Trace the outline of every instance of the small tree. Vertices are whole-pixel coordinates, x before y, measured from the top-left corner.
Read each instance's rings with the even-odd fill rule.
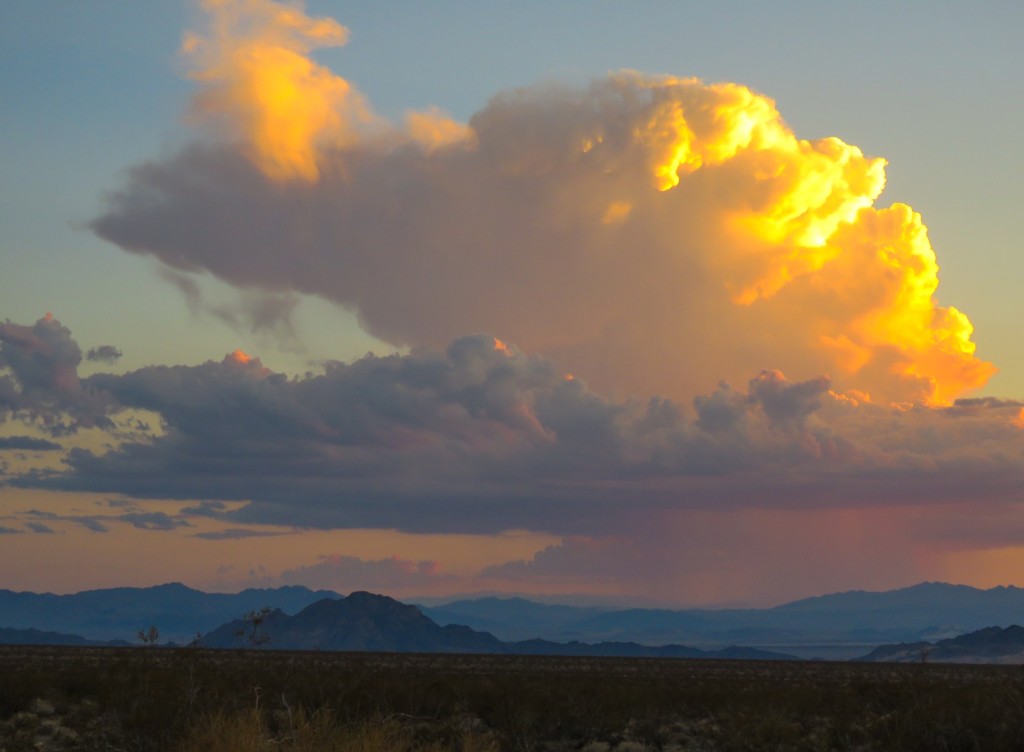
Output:
[[[247,611],[242,617],[243,627],[235,632],[236,636],[243,640],[243,644],[247,643],[249,647],[256,648],[270,641],[270,635],[262,630],[262,625],[272,610],[269,606],[265,606],[260,609]]]
[[[149,647],[155,646],[159,638],[159,630],[155,625],[151,625],[146,629],[139,629],[135,636],[141,641],[144,646]]]

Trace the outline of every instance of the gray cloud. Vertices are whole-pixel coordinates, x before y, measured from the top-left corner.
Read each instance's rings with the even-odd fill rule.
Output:
[[[15,534],[21,534],[23,531],[13,528],[0,525],[0,535]]]
[[[225,530],[197,533],[192,535],[192,537],[207,540],[231,540],[264,537],[276,537],[286,533],[236,528],[225,529]]]
[[[239,528],[261,524],[324,528],[389,528],[425,532],[494,532],[519,528],[595,538],[627,530],[667,510],[784,508],[799,509],[941,504],[956,501],[1020,503],[1024,486],[1024,440],[1017,403],[978,399],[945,409],[884,407],[832,392],[826,378],[795,383],[777,372],[763,371],[740,390],[724,385],[687,405],[664,399],[614,401],[593,391],[580,379],[570,379],[552,362],[481,335],[457,339],[444,352],[422,349],[409,354],[326,363],[322,374],[291,379],[240,353],[196,366],[152,366],[125,374],[96,374],[80,382],[81,389],[105,395],[107,409],[146,409],[160,414],[164,433],[125,443],[102,454],[75,448],[65,454],[66,471],[30,472],[11,478],[12,485],[125,494],[140,499],[204,499],[173,517],[126,507],[126,514],[94,518],[165,531],[185,526],[190,515],[221,520]]]
[[[206,517],[216,519],[222,519],[228,508],[224,502],[216,501],[204,501],[194,505],[187,506],[181,509],[182,516],[191,516]]]
[[[123,353],[117,348],[111,345],[103,345],[98,347],[92,348],[87,352],[85,358],[89,361],[95,361],[107,363],[111,363],[115,362],[122,357]]]
[[[122,522],[126,522],[139,529],[154,531],[166,531],[184,527],[192,527],[188,521],[170,516],[162,512],[131,512],[125,514],[117,515],[114,519]]]
[[[38,522],[29,521],[24,523],[27,528],[33,532],[39,534],[53,534],[55,531],[50,527],[45,524]]]
[[[38,419],[49,432],[56,436],[73,432],[80,427],[111,427],[108,414],[112,408],[109,398],[78,379],[77,368],[82,360],[81,350],[67,329],[57,320],[49,314],[30,327],[6,321],[0,324],[0,420],[10,415]]]
[[[199,317],[205,315],[214,317],[237,331],[244,331],[270,336],[288,343],[292,343],[298,338],[293,323],[294,311],[299,302],[299,296],[290,292],[279,293],[256,290],[242,290],[235,301],[214,303],[207,299],[195,278],[170,268],[165,267],[160,270],[161,277],[176,287],[184,296],[191,312]]]
[[[91,531],[101,533],[109,532],[109,529],[98,518],[92,517],[77,516],[68,519]]]
[[[62,445],[48,440],[26,436],[12,436],[10,437],[0,437],[0,450],[50,451],[62,450]]]

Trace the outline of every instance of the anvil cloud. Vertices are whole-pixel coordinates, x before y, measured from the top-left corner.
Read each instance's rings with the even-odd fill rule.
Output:
[[[317,51],[346,45],[350,32],[335,20],[308,15],[301,1],[196,0],[197,20],[178,51],[191,88],[185,138],[126,171],[83,224],[114,265],[141,269],[170,296],[161,305],[206,316],[219,331],[211,346],[175,334],[160,305],[132,337],[94,332],[56,291],[0,328],[0,565],[39,573],[47,588],[74,568],[100,586],[132,559],[138,583],[180,578],[228,587],[285,582],[419,594],[482,590],[607,593],[685,602],[761,602],[845,587],[892,586],[958,572],[993,585],[1024,561],[1024,402],[978,396],[996,368],[975,353],[973,323],[952,304],[965,288],[938,288],[939,266],[923,217],[905,204],[883,202],[887,162],[837,137],[805,139],[766,94],[746,85],[624,70],[573,83],[551,81],[503,90],[455,118],[432,106],[385,119],[352,81],[324,65]],[[350,358],[368,332],[391,355]],[[338,337],[318,344],[306,362],[300,339],[336,330]],[[976,296],[970,309],[991,327]],[[944,274],[960,282],[954,257]]]

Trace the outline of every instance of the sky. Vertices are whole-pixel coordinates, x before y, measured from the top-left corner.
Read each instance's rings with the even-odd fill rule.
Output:
[[[178,581],[212,591],[289,584],[417,597],[506,592],[582,602],[685,606],[764,605],[842,589],[889,589],[928,580],[1024,586],[1024,359],[1018,346],[1020,241],[1013,217],[1023,197],[1021,4],[966,3],[353,2],[51,0],[0,5],[0,568],[0,588],[57,592]]]

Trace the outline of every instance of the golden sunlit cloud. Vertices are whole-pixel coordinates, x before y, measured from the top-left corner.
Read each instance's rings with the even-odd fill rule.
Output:
[[[885,185],[885,161],[837,138],[801,139],[783,121],[773,100],[742,85],[621,71],[582,89],[546,84],[501,93],[464,125],[434,109],[409,114],[399,127],[374,118],[352,85],[309,58],[316,48],[343,44],[347,31],[333,20],[307,17],[301,5],[258,0],[204,0],[210,30],[187,37],[184,47],[201,87],[194,109],[228,127],[235,143],[211,152],[186,151],[176,159],[140,172],[93,227],[104,237],[133,252],[151,253],[183,271],[205,270],[242,287],[315,294],[357,311],[367,331],[396,345],[440,346],[468,332],[490,332],[529,352],[540,352],[610,395],[661,394],[688,401],[722,380],[739,385],[763,369],[775,369],[798,381],[828,374],[836,392],[857,391],[859,401],[941,405],[983,385],[996,369],[975,356],[971,322],[962,312],[937,303],[938,265],[921,217],[904,204],[876,205]],[[260,175],[234,169],[238,154],[257,165]],[[207,173],[204,180],[174,181],[177,170]],[[194,206],[215,207],[216,223],[195,216]]]
[[[301,5],[288,5],[267,0],[200,0],[209,22],[206,34],[186,33],[181,50],[192,67],[190,76],[202,86],[193,103],[193,114],[229,127],[232,135],[242,140],[255,163],[270,177],[315,179],[319,173],[317,150],[321,145],[341,146],[354,140],[353,125],[370,117],[361,97],[347,81],[309,59],[309,53],[318,48],[342,46],[347,40],[348,30],[330,18],[313,19],[305,15]]]

